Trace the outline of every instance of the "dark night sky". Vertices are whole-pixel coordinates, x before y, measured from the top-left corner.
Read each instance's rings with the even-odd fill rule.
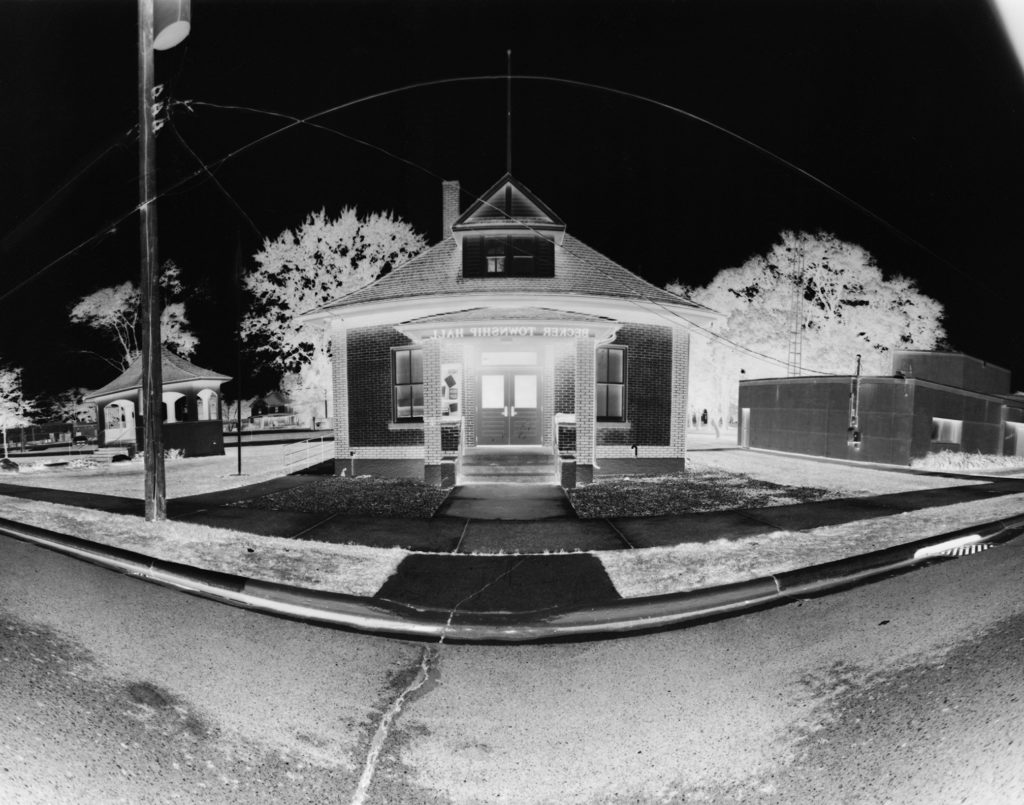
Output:
[[[922,290],[945,304],[950,346],[1012,369],[1016,388],[1024,385],[1018,266],[1024,240],[1024,79],[988,3],[977,0],[634,1],[538,2],[534,0],[273,2],[193,0],[192,35],[176,50],[157,54],[157,75],[172,97],[306,116],[366,96],[425,81],[505,74],[505,49],[513,50],[513,173],[562,216],[573,234],[653,282],[707,283],[717,271],[768,249],[781,229],[824,229],[869,248],[885,271],[916,277]],[[125,216],[137,203],[135,2],[0,2],[0,359],[25,367],[28,392],[107,383],[111,370],[80,351],[98,346],[86,330],[67,324],[67,311],[84,293],[138,276],[138,218]],[[505,171],[503,78],[412,89],[327,114],[318,122],[392,153],[394,157],[327,132],[297,126],[219,165],[216,176],[259,229],[259,237],[215,184],[202,175],[159,199],[161,257],[175,258],[200,292],[190,306],[201,365],[234,374],[232,252],[240,228],[246,255],[317,208],[392,209],[435,242],[440,234],[440,180],[457,178],[468,193],[481,193]],[[179,107],[172,122],[190,147],[209,163],[283,124],[263,114],[195,106],[192,114]],[[159,186],[169,188],[199,167],[168,126],[158,135]],[[618,93],[635,93],[711,121],[794,163],[870,210],[877,218],[747,145],[677,112]],[[528,78],[542,76],[609,87],[617,93]],[[38,272],[65,252],[104,231],[70,256]],[[99,156],[96,162],[55,196],[51,195]]]

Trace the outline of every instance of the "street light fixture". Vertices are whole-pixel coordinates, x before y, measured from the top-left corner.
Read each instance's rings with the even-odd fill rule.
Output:
[[[154,109],[154,48],[165,50],[179,43],[188,35],[190,28],[189,0],[138,0],[139,99],[139,168],[141,264],[140,297],[142,325],[142,368],[141,395],[144,420],[145,518],[150,521],[166,519],[166,489],[161,427],[162,380],[157,240]],[[156,26],[154,18],[154,2],[156,6]]]
[[[156,0],[154,11],[154,32],[153,49],[161,51],[171,49],[185,39],[190,31],[190,0]]]

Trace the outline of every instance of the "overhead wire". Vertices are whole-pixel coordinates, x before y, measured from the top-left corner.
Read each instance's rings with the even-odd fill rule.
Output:
[[[412,167],[440,181],[444,181],[444,177],[424,166],[380,146],[352,136],[324,124],[315,123],[283,113],[247,106],[214,104],[206,102],[189,101],[190,105],[201,106],[260,114],[284,118],[337,136],[372,149]],[[676,327],[681,321],[689,328],[700,330],[706,337],[724,344],[737,352],[785,367],[787,363],[773,356],[758,351],[730,339],[722,334],[704,327],[672,310],[663,303],[642,294],[639,298],[657,307],[656,315]],[[486,204],[540,237],[548,237],[544,234],[527,222],[513,218],[478,194],[463,190],[460,185],[460,192],[472,199],[472,203]],[[599,266],[594,266],[609,279],[625,287],[622,279],[605,271]],[[581,255],[577,254],[563,244],[561,248],[581,261],[586,259]],[[624,299],[637,305],[637,297],[628,294]],[[825,375],[830,373],[808,368],[809,373]]]
[[[0,251],[5,250],[10,240],[41,213],[49,204],[111,152],[122,145],[130,137],[136,136],[137,125],[119,135],[96,156],[90,160],[87,164],[64,182],[26,216],[12,229],[4,235],[0,243]]]
[[[168,115],[167,123],[184,149],[198,162],[208,176],[241,215],[259,238],[264,240],[265,236],[249,214],[226,188],[222,183],[184,139],[174,122],[173,115]]]
[[[674,112],[706,126],[746,145],[761,154],[783,165],[839,197],[889,230],[943,264],[962,274],[966,273],[849,196],[813,174],[757,143],[723,126],[686,110],[641,94],[583,81],[547,76],[522,75],[518,76],[501,75],[497,76],[470,76],[422,81],[374,93],[332,106],[308,116],[300,117],[242,106],[198,101],[167,101],[168,105],[202,105],[208,107],[269,114],[289,120],[287,124],[248,142],[210,163],[201,162],[202,167],[166,188],[149,201],[154,202],[204,173],[213,178],[213,169],[279,134],[301,125],[323,128],[353,141],[370,147],[440,179],[438,175],[413,162],[374,145],[313,122],[330,114],[364,103],[408,91],[454,84],[511,79],[555,83],[601,91],[643,102]],[[141,202],[86,240],[62,254],[0,296],[0,303],[33,280],[139,211]],[[690,322],[688,323],[710,336],[746,353],[783,365],[779,360],[738,344],[717,333]],[[646,300],[664,309],[656,300]],[[671,313],[673,317],[682,319],[677,314]]]

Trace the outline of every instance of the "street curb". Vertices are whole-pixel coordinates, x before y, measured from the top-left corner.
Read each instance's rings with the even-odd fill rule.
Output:
[[[712,618],[822,593],[937,560],[980,550],[1008,541],[1024,530],[1024,514],[865,554],[741,582],[685,592],[613,601],[594,607],[561,607],[523,612],[473,612],[413,606],[401,602],[318,591],[195,568],[0,518],[0,533],[122,573],[213,600],[261,612],[319,624],[393,636],[440,639],[463,642],[527,642],[649,630]]]

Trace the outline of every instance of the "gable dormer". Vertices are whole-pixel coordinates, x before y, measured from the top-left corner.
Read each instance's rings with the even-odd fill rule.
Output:
[[[452,231],[462,248],[462,277],[554,277],[554,247],[564,236],[566,224],[530,191],[507,173],[465,211],[452,225]]]

